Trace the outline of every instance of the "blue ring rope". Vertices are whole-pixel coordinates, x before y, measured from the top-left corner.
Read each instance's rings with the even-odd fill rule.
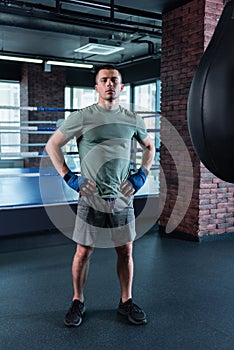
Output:
[[[33,111],[43,111],[60,112],[72,112],[77,111],[77,108],[75,109],[60,108],[50,107],[39,107],[21,106],[0,106],[0,109],[8,110],[6,109],[12,110],[16,110]]]

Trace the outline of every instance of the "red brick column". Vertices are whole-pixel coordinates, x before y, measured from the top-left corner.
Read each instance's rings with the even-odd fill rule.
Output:
[[[20,99],[21,106],[46,107],[51,107],[64,108],[64,90],[66,82],[65,70],[61,67],[52,67],[51,72],[44,72],[42,65],[36,64],[22,64],[22,75],[20,87],[21,92]],[[65,117],[63,112],[39,112],[21,112],[21,120],[40,121],[40,120],[55,121]],[[46,143],[50,135],[32,134],[27,135],[22,135],[21,140],[22,143]],[[34,159],[25,159],[25,167],[39,167],[40,159]],[[35,152],[42,151],[45,149],[31,146],[26,150],[25,148],[21,151],[33,151]]]
[[[163,15],[162,59],[161,64],[162,96],[161,113],[179,133],[190,154],[193,170],[194,185],[189,207],[182,221],[178,221],[178,225],[172,233],[178,236],[196,240],[203,240],[209,237],[234,232],[234,200],[233,196],[234,190],[234,185],[221,181],[209,172],[198,159],[191,144],[187,124],[187,102],[190,85],[196,68],[202,55],[212,36],[223,7],[223,0],[195,0]],[[160,231],[164,232],[173,211],[173,207],[177,199],[178,187],[177,168],[174,160],[167,148],[165,143],[161,149],[161,166],[166,179],[166,186],[162,185],[161,191],[166,195],[166,202],[159,221]],[[186,196],[186,187],[191,179],[184,178],[184,195]],[[162,122],[162,133],[168,132]],[[174,213],[174,223],[178,217]]]

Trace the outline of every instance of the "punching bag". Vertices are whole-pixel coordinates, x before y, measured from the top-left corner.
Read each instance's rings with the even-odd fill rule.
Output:
[[[232,0],[226,4],[219,20],[213,36],[208,46],[203,55],[193,78],[189,93],[187,110],[188,126],[193,146],[198,157],[209,171],[221,179],[228,182],[234,183],[234,0]]]

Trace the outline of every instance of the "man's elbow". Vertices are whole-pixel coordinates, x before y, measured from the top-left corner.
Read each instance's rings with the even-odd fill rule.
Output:
[[[51,139],[49,139],[46,144],[45,149],[45,151],[49,154],[51,147]]]
[[[155,152],[155,147],[154,143],[150,138],[150,141],[148,145],[146,147],[151,154],[154,154]]]
[[[51,137],[47,142],[45,148],[46,151],[49,156],[53,151],[57,149],[57,147],[54,141],[53,142],[53,137]]]

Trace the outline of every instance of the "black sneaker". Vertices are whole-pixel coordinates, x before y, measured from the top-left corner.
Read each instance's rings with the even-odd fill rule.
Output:
[[[84,303],[80,302],[80,300],[74,300],[72,303],[72,304],[66,315],[64,320],[64,324],[69,327],[75,326],[79,326],[82,323],[83,319],[83,315],[85,311],[85,308]]]
[[[129,321],[134,324],[139,325],[146,324],[147,322],[146,315],[144,311],[137,305],[134,303],[133,303],[132,299],[129,299],[125,302],[123,304],[121,298],[120,301],[118,308],[118,313],[122,315],[127,316]]]

